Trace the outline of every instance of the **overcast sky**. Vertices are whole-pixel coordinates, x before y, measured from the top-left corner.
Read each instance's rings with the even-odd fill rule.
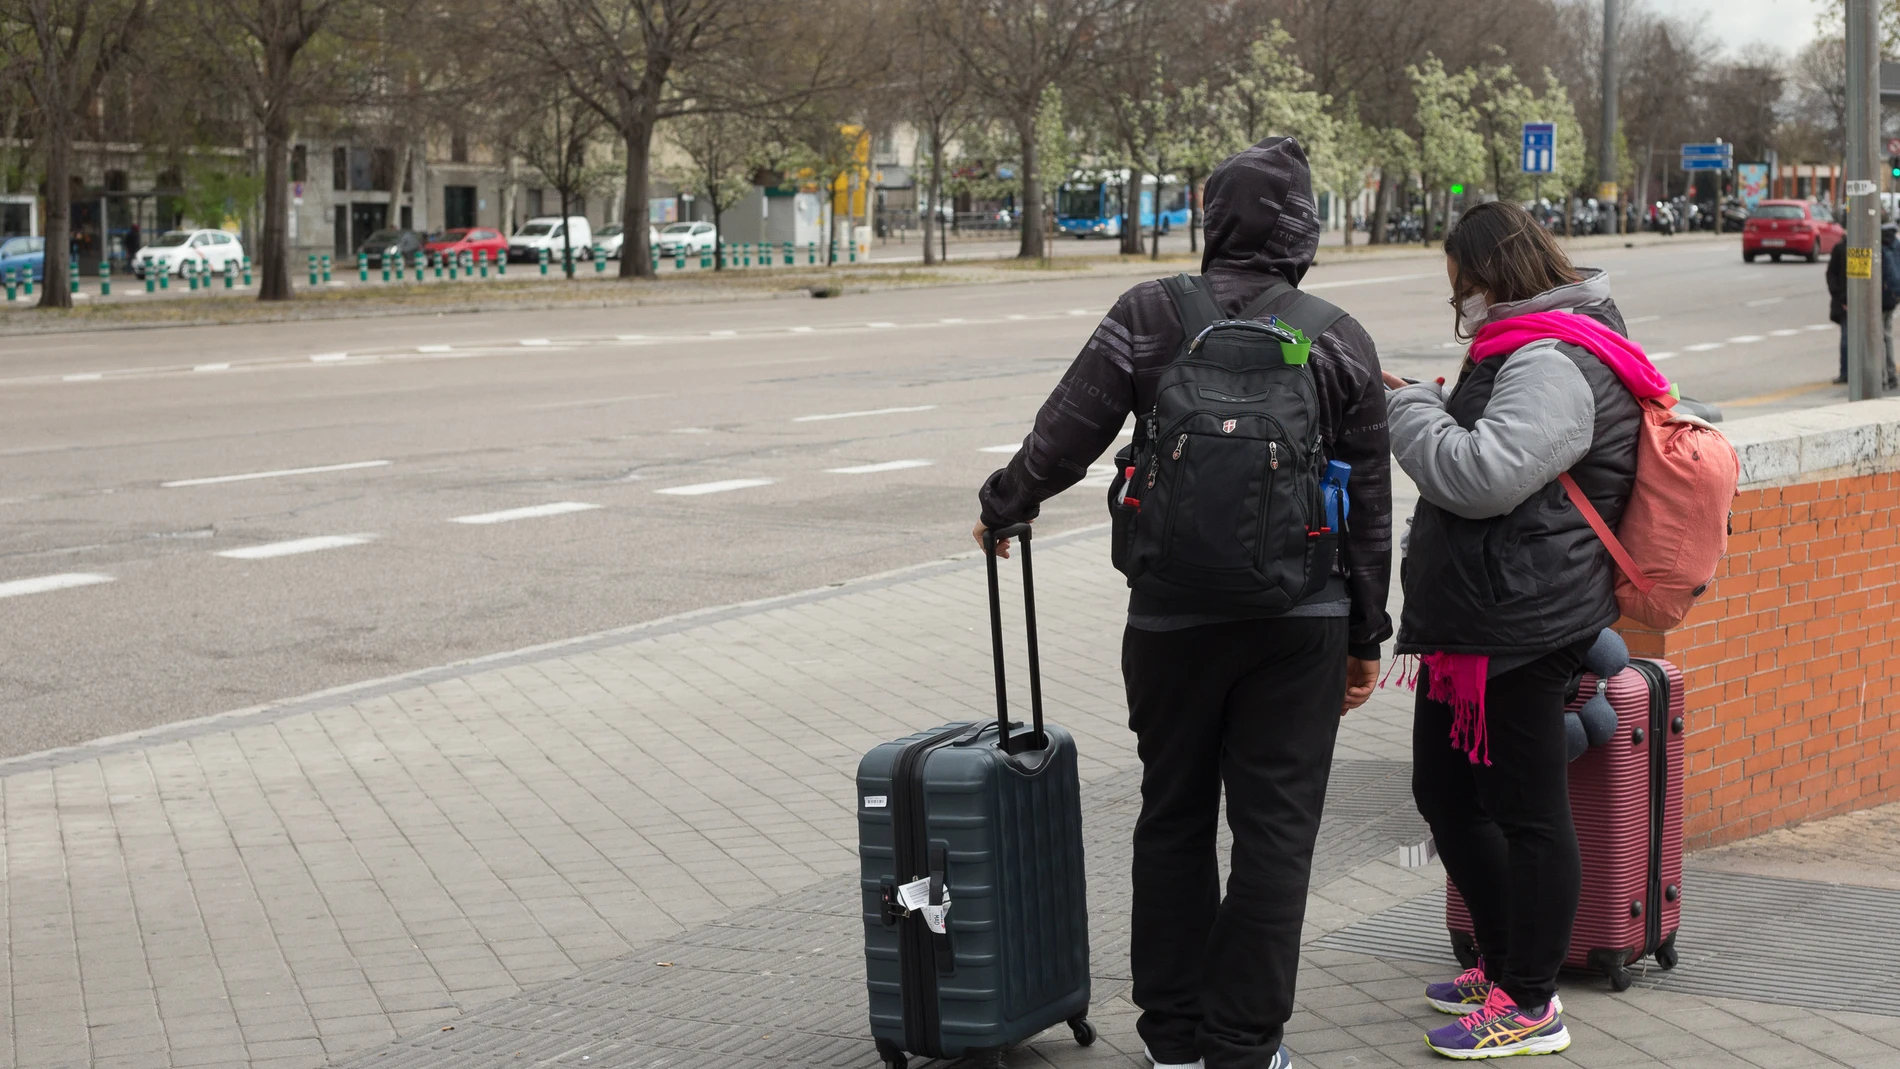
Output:
[[[1648,0],[1648,6],[1655,11],[1701,21],[1705,28],[1732,53],[1757,42],[1791,53],[1797,50],[1815,35],[1814,21],[1819,8],[1818,0]]]

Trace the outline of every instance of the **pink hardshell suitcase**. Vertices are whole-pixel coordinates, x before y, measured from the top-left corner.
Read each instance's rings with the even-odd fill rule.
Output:
[[[1591,748],[1569,765],[1569,790],[1582,861],[1582,895],[1565,966],[1603,973],[1618,992],[1632,985],[1631,964],[1651,954],[1663,969],[1674,968],[1682,894],[1684,702],[1680,670],[1666,661],[1637,659],[1607,682],[1587,673],[1569,711],[1576,711],[1601,685],[1618,718],[1618,730],[1607,744]],[[1478,956],[1469,915],[1460,894],[1448,882],[1446,920],[1454,951],[1463,966],[1474,966]]]

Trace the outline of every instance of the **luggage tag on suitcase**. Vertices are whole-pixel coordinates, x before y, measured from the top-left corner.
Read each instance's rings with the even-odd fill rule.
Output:
[[[947,934],[947,913],[951,903],[947,887],[941,891],[942,903],[936,904],[930,903],[931,878],[924,877],[902,885],[897,890],[898,903],[908,914],[914,912],[922,914],[928,927],[937,934]]]

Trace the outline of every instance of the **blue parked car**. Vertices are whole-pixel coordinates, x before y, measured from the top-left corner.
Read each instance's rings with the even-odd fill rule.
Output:
[[[0,240],[0,274],[11,272],[16,280],[23,279],[28,270],[35,281],[44,281],[44,237],[16,237]]]

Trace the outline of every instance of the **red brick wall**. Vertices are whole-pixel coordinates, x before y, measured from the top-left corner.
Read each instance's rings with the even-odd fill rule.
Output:
[[[1667,657],[1685,672],[1687,710],[1685,831],[1690,849],[1745,837],[1776,827],[1900,799],[1900,542],[1900,474],[1888,473],[1745,491],[1736,500],[1729,554],[1714,586],[1682,626],[1663,634],[1624,621],[1620,629],[1637,655]]]

